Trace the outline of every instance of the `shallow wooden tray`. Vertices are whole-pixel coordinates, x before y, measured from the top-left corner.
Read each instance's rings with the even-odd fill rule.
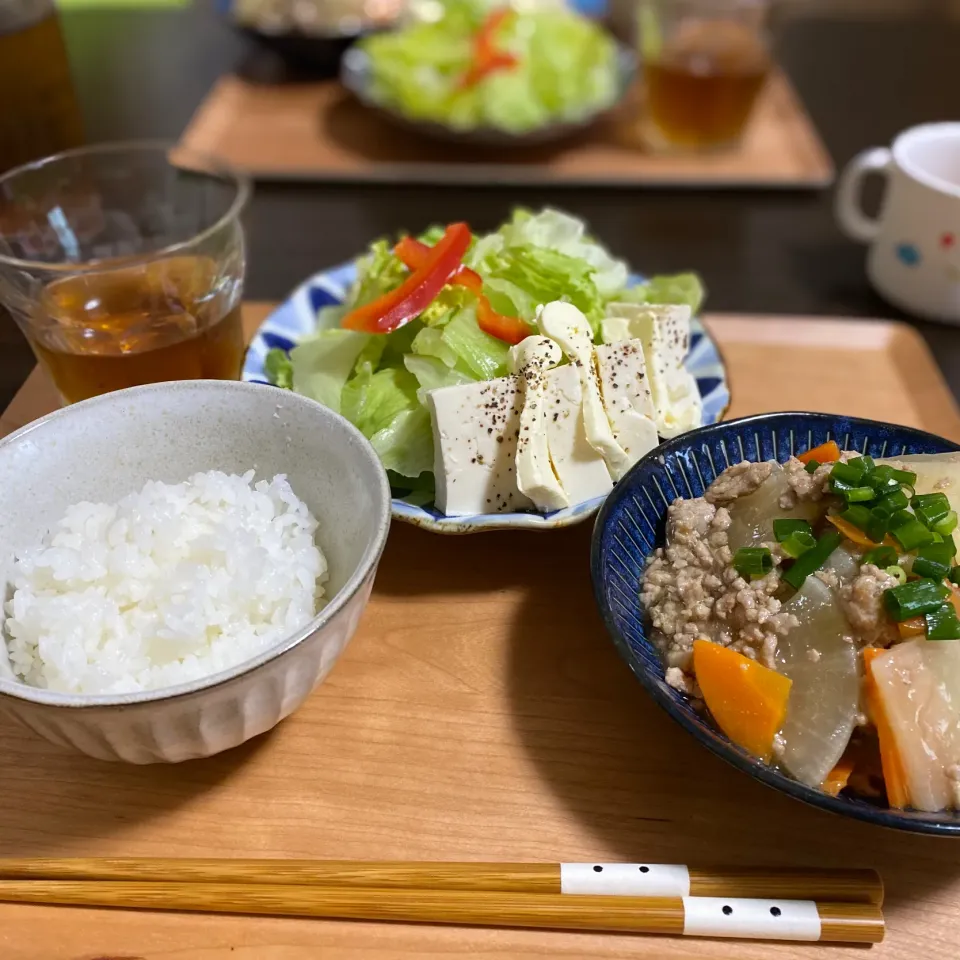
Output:
[[[253,84],[231,75],[220,79],[198,109],[183,136],[180,144],[218,157],[261,179],[376,181],[463,184],[535,184],[609,186],[644,185],[703,187],[823,187],[833,181],[833,163],[786,75],[776,71],[767,84],[740,146],[732,151],[696,156],[655,156],[640,148],[635,121],[638,111],[634,96],[614,118],[561,144],[515,151],[487,150],[433,142],[391,125],[365,108],[336,82],[271,85]]]
[[[953,960],[960,935],[960,869],[955,842],[892,832],[818,812],[760,786],[705,751],[655,707],[619,660],[594,609],[588,570],[589,525],[558,532],[439,537],[396,523],[361,628],[333,673],[301,710],[272,732],[226,755],[171,767],[130,767],[93,761],[47,744],[2,718],[0,847],[5,855],[276,856],[427,859],[616,860],[741,864],[876,866],[887,881],[888,940],[870,953],[885,960]],[[0,954],[6,960],[273,960],[445,958],[737,958],[741,960],[862,957],[863,948],[406,926],[368,923],[179,915],[0,905]],[[808,408],[893,419],[960,439],[960,414],[925,345],[910,327],[885,322],[715,316],[708,321],[730,365],[734,416],[766,410]],[[53,393],[35,373],[0,422],[2,433],[54,408]],[[265,313],[261,305],[246,312],[249,333]]]

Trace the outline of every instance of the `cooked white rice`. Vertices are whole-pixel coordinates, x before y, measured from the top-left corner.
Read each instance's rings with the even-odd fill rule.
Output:
[[[176,485],[148,481],[141,491],[112,504],[81,503],[71,506],[40,545],[17,556],[3,631],[14,672],[28,684],[71,693],[117,693],[159,688],[204,677],[256,656],[310,621],[321,603],[328,564],[314,540],[317,522],[282,475],[253,484],[253,470],[241,477],[211,470]]]

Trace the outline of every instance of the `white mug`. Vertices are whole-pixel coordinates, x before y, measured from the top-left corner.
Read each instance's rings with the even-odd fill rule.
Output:
[[[860,154],[845,168],[836,193],[835,210],[840,226],[853,239],[871,244],[867,264],[868,275],[876,291],[894,305],[921,317],[960,324],[960,123],[936,123],[914,127],[901,133],[890,148],[873,148]],[[872,172],[882,174],[887,180],[881,211],[874,220],[865,215],[860,206],[860,187],[865,174]]]

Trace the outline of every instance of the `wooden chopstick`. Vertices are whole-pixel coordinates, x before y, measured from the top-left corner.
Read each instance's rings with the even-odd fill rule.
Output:
[[[844,903],[820,904],[810,901],[732,898],[678,897],[571,896],[493,891],[344,888],[286,884],[110,881],[0,880],[0,901],[102,907],[465,925],[784,940],[878,943],[884,938],[884,920],[878,905]]]
[[[17,879],[306,884],[336,887],[495,891],[553,894],[566,893],[644,896],[704,896],[811,900],[882,905],[884,887],[877,871],[864,869],[689,868],[683,865],[604,863],[567,864],[551,863],[408,862],[241,859],[97,858],[81,859],[0,859],[0,878]]]

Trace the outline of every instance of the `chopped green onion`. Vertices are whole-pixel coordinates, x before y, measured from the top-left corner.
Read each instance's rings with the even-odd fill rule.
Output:
[[[930,579],[919,579],[885,590],[883,595],[886,608],[893,619],[898,622],[939,609],[948,595],[948,589],[942,584]]]
[[[864,474],[864,468],[857,463],[862,458],[857,458],[846,463],[838,461],[834,465],[831,471],[831,479],[835,481],[847,484],[851,486],[858,486],[863,482]]]
[[[890,528],[891,520],[892,515],[878,505],[871,509],[869,520],[863,529],[867,534],[870,539],[877,543],[881,543],[886,536]]]
[[[911,499],[910,504],[919,520],[930,528],[934,528],[936,523],[947,518],[951,510],[947,497],[940,493],[915,496]]]
[[[950,550],[950,556],[955,557],[957,553],[957,545],[952,535],[946,535],[942,538],[944,542]]]
[[[953,533],[958,524],[958,516],[956,511],[950,510],[947,515],[940,520],[934,523],[933,530],[942,536],[947,537]]]
[[[960,585],[960,565],[952,567],[949,577],[950,581],[956,585]]]
[[[891,517],[878,507],[871,509],[861,504],[853,504],[840,514],[840,517],[865,532],[868,537],[876,543],[880,543],[884,538],[889,528]]]
[[[912,550],[916,548],[933,542],[933,534],[924,524],[906,511],[900,511],[891,518],[890,531],[895,539],[900,543],[904,550]]]
[[[871,520],[871,512],[869,508],[858,504],[849,507],[839,515],[840,517],[850,523],[864,531]]]
[[[930,529],[934,529],[936,524],[946,518],[950,511],[942,512],[940,508],[935,506],[930,508],[916,508],[914,512],[918,519],[926,526]]]
[[[913,561],[912,573],[918,576],[941,581],[949,576],[951,568],[949,564],[942,564],[936,561],[919,556]],[[930,546],[938,546],[936,543]]]
[[[892,547],[883,545],[872,549],[864,554],[861,561],[863,565],[872,564],[880,568],[884,568],[897,563],[897,553]]]
[[[903,584],[906,583],[907,577],[906,573],[902,567],[897,564],[893,564],[884,568],[884,572],[892,576],[897,579],[899,584]]]
[[[926,508],[934,506],[941,506],[949,510],[949,502],[945,494],[941,492],[936,493],[917,495],[911,498],[910,504],[914,509],[921,508]]]
[[[918,558],[928,560],[949,568],[952,564],[952,559],[955,555],[955,545],[942,542],[940,543],[932,543],[922,547],[917,550]]]
[[[894,494],[901,491],[901,486],[893,479],[879,480],[873,474],[869,477],[865,478],[865,482],[869,484],[876,491],[877,495],[882,497]]]
[[[898,483],[912,487],[914,487],[916,483],[917,477],[916,473],[904,470],[890,468],[892,478],[896,480]]]
[[[878,505],[887,509],[892,513],[907,508],[909,502],[907,497],[899,487],[896,491],[883,495]]]
[[[795,589],[800,589],[806,578],[820,568],[841,543],[843,538],[839,532],[833,531],[828,531],[821,536],[814,547],[806,552],[783,574],[781,579]]]
[[[872,487],[865,486],[853,487],[843,491],[843,495],[848,503],[868,501],[875,499],[876,494]]]
[[[780,542],[781,548],[785,554],[794,559],[798,558],[811,549],[816,546],[817,541],[812,532],[800,531],[796,531]]]
[[[873,472],[876,468],[876,464],[872,457],[863,454],[861,457],[857,458],[860,462],[865,475]]]
[[[809,474],[814,474],[818,470],[821,465],[818,461],[814,460],[810,460],[804,467],[805,471]]]
[[[933,540],[932,543],[935,544],[941,544],[944,542],[944,538],[940,534],[935,531],[932,531]]]
[[[774,566],[772,554],[769,548],[763,547],[745,547],[737,550],[733,560],[734,567],[741,576],[752,579],[764,576],[770,573]]]
[[[958,619],[956,611],[952,604],[947,603],[942,605],[936,610],[926,613],[927,640],[935,641],[960,639],[960,619]]]
[[[892,479],[894,472],[893,468],[886,464],[881,464],[875,468],[871,475],[871,483],[884,483]]]
[[[773,530],[775,539],[780,542],[786,539],[792,534],[799,532],[812,534],[812,530],[811,526],[807,521],[799,519],[782,518],[773,520]]]

